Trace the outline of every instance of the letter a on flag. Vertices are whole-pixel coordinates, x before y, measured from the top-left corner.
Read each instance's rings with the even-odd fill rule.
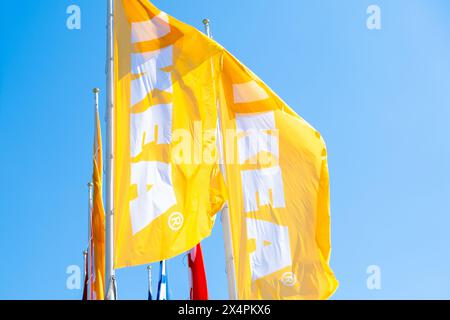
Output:
[[[212,68],[218,68],[222,49],[194,28],[179,22],[153,6],[146,0],[116,0],[115,5],[115,123],[114,147],[115,163],[114,179],[115,237],[115,267],[118,268],[166,260],[189,250],[211,233],[215,215],[223,205],[224,199],[216,149],[217,117],[216,95]]]

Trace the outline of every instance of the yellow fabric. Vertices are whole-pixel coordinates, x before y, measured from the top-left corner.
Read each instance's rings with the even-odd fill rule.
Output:
[[[214,221],[214,215],[222,206],[224,199],[228,198],[238,295],[239,299],[327,299],[336,290],[338,283],[329,265],[330,243],[329,183],[326,146],[320,134],[293,111],[256,76],[220,46],[197,30],[165,15],[146,0],[117,0],[116,4],[115,49],[115,177],[114,181],[115,231],[115,267],[119,268],[168,259],[188,250],[210,234]],[[155,218],[148,219],[148,212],[143,210],[141,215],[132,214],[130,208],[141,200],[143,196],[156,190],[152,183],[142,184],[142,175],[134,178],[138,183],[132,183],[132,171],[141,166],[148,166],[157,163],[159,175],[169,165],[171,169],[169,186],[174,188],[176,204]],[[220,124],[226,172],[226,190],[216,161],[200,161],[196,151],[192,155],[179,146],[180,130],[193,140],[194,150],[207,153],[216,148],[215,134],[201,138],[197,132],[215,132],[219,120]],[[156,114],[149,120],[160,117],[167,119],[168,110],[173,110],[170,118],[172,137],[160,130],[167,122],[154,129],[152,124],[145,135],[137,134],[138,140],[133,140],[130,133],[140,125],[135,121],[150,110]],[[173,215],[180,213],[184,219],[181,229],[175,231],[170,227]],[[136,85],[140,80],[146,89],[146,97],[135,98]],[[170,189],[155,202],[161,206],[172,197]],[[150,78],[146,69],[150,64],[157,77]],[[163,108],[164,115],[154,111]],[[267,141],[272,141],[272,148],[268,148]],[[141,60],[151,61],[145,66]],[[149,58],[157,54],[158,59]],[[220,117],[216,112],[220,106]],[[165,73],[170,73],[170,81]],[[147,210],[157,210],[150,206]],[[140,219],[146,217],[144,224]],[[183,158],[181,163],[175,160]]]
[[[104,300],[105,262],[105,217],[102,196],[102,180],[103,172],[102,149],[101,128],[98,110],[96,110],[96,131],[94,143],[94,157],[93,180],[94,185],[93,194],[92,228],[92,241],[94,256],[94,278],[92,288],[96,300]]]
[[[193,28],[170,17],[167,24],[161,12],[146,0],[117,0],[115,6],[115,139],[114,149],[115,159],[114,186],[115,226],[115,249],[114,264],[116,268],[145,264],[168,259],[189,250],[210,234],[213,226],[215,213],[222,207],[224,200],[220,172],[217,161],[216,143],[217,111],[211,67],[218,68],[220,61],[221,47]],[[170,166],[171,186],[175,194],[176,203],[145,225],[131,214],[131,207],[145,197],[147,192],[156,192],[155,186],[149,183],[145,189],[132,182],[132,170],[138,166],[148,166],[149,162],[156,163],[161,167]],[[160,133],[157,128],[153,141],[147,142],[147,136],[153,132],[153,127],[147,132],[140,149],[138,154],[131,155],[131,131],[134,127],[130,124],[133,117],[140,117],[147,112],[160,108],[171,107],[172,139],[160,142]],[[152,80],[146,74],[133,72],[133,58],[136,54],[151,55],[158,51],[163,52],[172,51],[172,61],[161,59],[158,72],[170,74],[170,88],[158,82],[147,85],[153,88],[144,99],[133,99],[132,82],[145,78],[146,85]],[[134,28],[139,31],[142,23],[150,25],[149,33],[137,32],[140,41],[133,40]],[[161,202],[167,193],[163,197],[151,200],[154,211],[160,210]],[[151,21],[161,26],[161,32],[152,30]],[[177,226],[181,220],[178,214],[182,214],[182,226],[177,230]],[[188,151],[185,145],[186,140],[190,141]],[[203,136],[202,132],[214,133]],[[202,154],[213,154],[209,158]]]
[[[238,295],[238,299],[325,299],[331,297],[339,284],[328,264],[330,255],[330,231],[329,186],[326,146],[320,134],[293,111],[279,98],[256,76],[229,53],[224,52],[222,65],[221,104],[222,134],[234,137],[226,142],[225,153],[230,216]],[[255,251],[256,247],[255,239],[248,235],[248,218],[288,228],[291,264],[268,275],[252,280],[250,257]],[[273,152],[261,152],[242,163],[237,159],[240,151],[238,141],[245,137],[237,132],[237,117],[251,117],[263,115],[273,117],[275,122],[274,130],[264,132],[277,138],[278,143]],[[258,203],[257,210],[246,212],[245,196],[243,171],[276,168],[281,171],[283,190],[270,190],[270,204],[261,205],[261,194],[255,194]],[[268,256],[263,259],[255,260],[254,269],[273,263],[277,256]],[[243,85],[244,98],[235,96],[233,85]],[[274,194],[284,199],[285,205],[274,206]],[[260,245],[265,248],[273,244],[262,237]],[[251,181],[256,185],[261,187],[261,181]]]

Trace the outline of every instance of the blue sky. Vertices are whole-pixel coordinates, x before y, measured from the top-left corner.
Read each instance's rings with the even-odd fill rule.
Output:
[[[450,37],[449,2],[445,0],[348,0],[344,1],[322,0],[238,0],[218,1],[196,0],[155,0],[154,4],[179,19],[201,29],[203,17],[211,18],[214,37],[255,72],[304,118],[321,131],[328,144],[331,180],[333,248],[331,264],[341,283],[334,299],[355,299],[450,298],[450,232],[450,195]],[[66,268],[71,265],[82,265],[82,251],[86,245],[87,221],[87,183],[90,179],[93,131],[92,88],[98,86],[105,92],[105,1],[77,0],[22,1],[19,5],[12,1],[0,1],[0,260],[0,299],[79,299],[82,291],[66,289]],[[224,256],[220,222],[216,222],[213,235],[203,243],[211,298],[227,298]],[[119,296],[124,299],[145,299],[147,287],[145,266],[117,271]],[[169,261],[169,279],[173,298],[184,299],[188,297],[188,274],[185,258],[179,257]],[[73,3],[81,7],[83,29],[71,31],[66,28],[66,8]],[[381,7],[382,30],[368,30],[366,9],[371,3]],[[381,270],[381,290],[368,290],[366,268],[377,264]],[[155,264],[154,275],[156,280],[158,268]],[[104,115],[104,94],[101,109]]]

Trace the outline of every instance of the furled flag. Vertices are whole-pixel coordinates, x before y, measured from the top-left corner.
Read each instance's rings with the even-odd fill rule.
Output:
[[[168,282],[166,266],[166,262],[165,260],[160,262],[160,277],[158,285],[157,300],[168,300],[170,299],[169,294]]]
[[[211,233],[214,222],[214,216],[223,206],[225,193],[216,150],[217,114],[215,87],[211,70],[211,58],[215,56],[215,64],[219,65],[221,47],[208,39],[194,28],[181,23],[157,9],[146,0],[116,0],[115,5],[115,106],[114,110],[115,124],[114,142],[115,166],[114,175],[115,239],[115,268],[119,268],[162,261],[188,251]]]
[[[190,300],[208,300],[208,291],[206,275],[203,259],[201,244],[198,245],[189,251],[188,257],[188,261],[190,280]]]
[[[95,300],[104,300],[105,288],[105,216],[103,204],[102,193],[103,162],[102,159],[102,145],[100,119],[99,115],[98,104],[95,111],[95,124],[94,147],[94,157],[93,162],[94,166],[93,171],[93,199],[92,222],[92,244],[93,266],[92,289]]]

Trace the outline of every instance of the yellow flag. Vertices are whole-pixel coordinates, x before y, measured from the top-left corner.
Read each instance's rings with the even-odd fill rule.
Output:
[[[197,31],[158,10],[146,0],[117,0],[115,17],[115,178],[115,268],[168,259],[188,250],[210,234],[216,211],[221,208],[226,192],[228,196],[237,292],[240,299],[325,299],[332,295],[338,284],[329,266],[330,244],[329,183],[326,146],[320,134],[293,111],[250,71],[220,46]],[[216,137],[218,118],[220,123],[227,190],[224,190],[217,162]]]
[[[171,258],[189,250],[210,234],[213,226],[215,213],[221,208],[224,200],[216,147],[217,119],[216,96],[212,69],[219,69],[222,48],[195,29],[176,20],[156,8],[146,0],[116,0],[115,5],[115,135],[114,140],[115,168],[114,172],[115,246],[114,266],[118,268],[154,262]]]
[[[95,295],[94,298],[97,300],[104,300],[105,262],[105,216],[102,195],[102,175],[103,177],[102,145],[100,121],[98,109],[96,109],[95,123],[94,154],[93,182],[94,186],[93,193],[92,228],[92,247],[94,258],[93,278],[92,289]]]
[[[222,134],[225,138],[224,149],[229,200],[229,207],[238,299],[326,299],[334,293],[338,284],[328,264],[330,253],[330,230],[329,183],[326,146],[320,134],[292,110],[279,98],[255,75],[228,53],[224,52],[222,63],[220,97]]]

